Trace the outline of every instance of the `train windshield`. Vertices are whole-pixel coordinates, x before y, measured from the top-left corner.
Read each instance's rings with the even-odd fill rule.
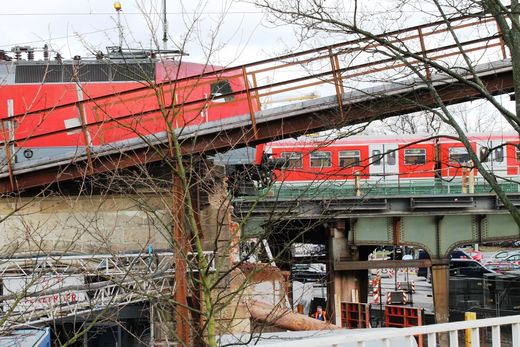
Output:
[[[211,96],[214,102],[227,102],[235,100],[233,95],[228,95],[232,93],[232,89],[230,84],[229,81],[225,80],[219,80],[218,82],[212,83],[210,87],[211,91]]]

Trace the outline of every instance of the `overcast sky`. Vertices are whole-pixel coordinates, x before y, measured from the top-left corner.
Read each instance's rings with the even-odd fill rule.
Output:
[[[117,15],[111,0],[41,0],[7,1],[0,1],[0,30],[1,34],[0,49],[8,51],[15,45],[29,45],[41,48],[44,43],[48,43],[65,57],[69,58],[77,54],[85,56],[88,50],[105,50],[105,46],[118,45]],[[174,48],[173,40],[178,46],[184,40],[192,23],[197,23],[192,29],[186,49],[192,59],[200,59],[204,54],[214,32],[218,32],[215,42],[220,52],[212,59],[222,64],[231,64],[266,57],[282,51],[293,42],[291,29],[286,27],[267,28],[262,11],[250,5],[224,0],[210,0],[197,7],[195,1],[167,0],[170,42],[168,48]],[[123,8],[121,18],[125,40],[124,46],[139,47],[151,47],[154,35],[162,39],[161,0],[120,0]],[[220,18],[225,18],[222,25]]]
[[[274,26],[268,23],[266,16],[261,10],[238,0],[167,0],[170,44],[170,50],[186,41],[185,51],[191,55],[186,60],[204,63],[207,51],[212,50],[210,63],[226,66],[241,64],[280,55],[288,50],[299,49],[292,27],[284,26]],[[88,52],[105,51],[105,46],[118,45],[117,15],[112,0],[33,0],[15,1],[1,0],[0,5],[0,48],[8,52],[14,45],[28,45],[40,48],[46,43],[53,49],[60,52],[66,59],[75,55],[88,56]],[[124,34],[124,46],[135,48],[156,48],[153,38],[162,39],[162,0],[121,0],[122,8],[121,18]],[[360,11],[366,13],[364,25],[368,28],[380,33],[386,25],[403,27],[423,23],[428,20],[427,1],[411,1],[409,7],[393,13],[388,10],[396,0],[360,1]],[[351,0],[334,1],[338,15],[351,16],[353,12]],[[335,36],[327,35],[320,37],[320,41],[308,42],[308,47],[337,42],[347,39],[345,35],[339,34]],[[214,35],[214,46],[208,47]]]
[[[267,57],[272,57],[297,46],[292,28],[287,26],[272,26],[266,20],[266,15],[258,8],[238,0],[167,0],[167,5],[170,41],[169,48],[173,48],[175,42],[178,46],[188,37],[189,39],[186,50],[194,60],[199,60],[207,51],[213,33],[218,32],[215,41],[218,54],[213,54],[213,63],[225,65],[248,62]],[[78,54],[84,56],[88,51],[100,50],[105,51],[105,46],[118,45],[117,15],[113,7],[114,0],[34,0],[14,1],[2,0],[0,4],[0,49],[8,50],[15,45],[30,45],[41,48],[45,42],[68,58]],[[161,16],[162,0],[121,0],[122,8],[121,19],[125,37],[125,46],[151,48],[154,36],[160,40],[162,36],[162,25]],[[373,2],[360,1],[361,11],[365,10],[371,12],[368,21],[374,29],[383,22],[378,20],[374,13],[386,14],[385,7],[391,6],[395,0],[381,0]],[[414,25],[423,18],[415,14],[416,10],[412,8],[399,15],[400,20],[394,22],[402,25],[406,18],[413,20]],[[352,0],[333,2],[342,15],[352,13]],[[337,41],[344,38],[332,37],[325,37],[318,44],[324,44],[323,40]],[[192,28],[188,36],[188,27],[196,23]],[[393,21],[386,21],[385,26]]]

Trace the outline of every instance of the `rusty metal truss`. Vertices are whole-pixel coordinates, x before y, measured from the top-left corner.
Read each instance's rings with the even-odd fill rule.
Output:
[[[3,282],[3,290],[0,320],[0,329],[5,330],[43,323],[72,316],[101,314],[107,310],[135,303],[161,299],[170,300],[175,289],[175,258],[173,252],[155,252],[150,254],[144,253],[40,256],[0,260],[0,272]],[[215,271],[214,252],[203,252],[209,266],[206,271],[211,272]],[[198,272],[195,253],[188,254],[188,272]],[[9,290],[9,283],[14,283],[17,290]]]

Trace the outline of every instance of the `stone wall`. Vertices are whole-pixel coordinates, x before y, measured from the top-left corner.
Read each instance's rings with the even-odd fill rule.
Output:
[[[170,212],[168,210],[169,197],[162,198],[156,195],[125,196],[113,195],[103,196],[62,196],[8,199],[0,199],[0,231],[3,236],[0,240],[0,250],[4,256],[15,253],[60,252],[75,253],[101,253],[145,250],[150,243],[154,249],[171,248]]]

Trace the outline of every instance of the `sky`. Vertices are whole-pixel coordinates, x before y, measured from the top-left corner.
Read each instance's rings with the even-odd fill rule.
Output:
[[[174,49],[188,38],[185,50],[193,60],[204,59],[209,49],[210,42],[214,41],[218,52],[211,58],[224,65],[248,62],[252,60],[271,56],[294,44],[291,29],[286,27],[267,27],[263,12],[251,5],[229,0],[209,0],[205,2],[173,0],[167,0],[169,43],[167,48]],[[0,43],[0,48],[8,52],[14,45],[29,45],[40,48],[46,43],[67,58],[77,55],[86,56],[89,51],[104,50],[106,46],[118,45],[119,38],[116,12],[111,0],[26,0],[22,2],[12,1],[0,1],[0,30],[3,34]],[[162,39],[161,0],[121,0],[122,7],[121,18],[124,40],[123,46],[135,48],[156,46],[152,38]],[[214,33],[218,33],[213,41]]]
[[[227,66],[239,64],[279,55],[298,46],[293,27],[269,24],[266,13],[243,0],[167,0],[169,48],[186,43],[185,51],[195,60],[205,59],[211,42],[215,44],[211,47],[213,63]],[[90,52],[98,50],[105,51],[105,46],[119,45],[117,17],[112,0],[26,0],[22,2],[5,0],[0,2],[0,48],[7,51],[16,45],[29,45],[42,48],[44,42],[67,58],[77,55],[86,56]],[[162,39],[162,0],[119,0],[122,5],[121,20],[124,36],[123,46],[135,48],[156,46],[152,39]],[[373,2],[361,1],[359,10],[369,13],[368,21],[373,29],[377,31],[380,24],[388,25],[392,21],[378,21],[374,14],[385,14],[385,8],[391,6],[396,0],[381,0]],[[402,11],[396,24],[403,24],[406,20],[411,24],[417,24],[422,18],[413,7]],[[339,4],[334,10],[346,16],[353,13],[352,0],[342,0],[332,3]],[[327,35],[316,42],[309,42],[309,45],[336,42],[345,39],[341,36]]]
[[[188,61],[205,62],[211,50],[210,63],[223,66],[232,66],[278,56],[289,51],[301,49],[296,38],[294,28],[287,25],[272,25],[263,11],[243,1],[235,0],[167,0],[168,32],[169,36],[168,49],[175,49],[182,45],[184,50],[189,56],[183,59]],[[117,15],[112,0],[25,0],[21,2],[0,0],[0,48],[8,52],[14,45],[28,45],[39,48],[46,44],[67,59],[77,55],[86,57],[97,51],[106,51],[106,46],[120,45]],[[121,19],[125,47],[138,48],[156,48],[162,37],[162,0],[119,0],[122,6]],[[393,28],[415,25],[427,22],[428,1],[410,1],[410,6],[398,12],[388,11],[397,0],[379,0],[375,1],[360,1],[361,18],[365,27],[378,33],[389,25]],[[341,33],[322,35],[306,43],[308,47],[340,42],[349,38]],[[332,0],[328,3],[340,4],[334,8],[338,16],[352,16],[353,9],[351,0]]]

